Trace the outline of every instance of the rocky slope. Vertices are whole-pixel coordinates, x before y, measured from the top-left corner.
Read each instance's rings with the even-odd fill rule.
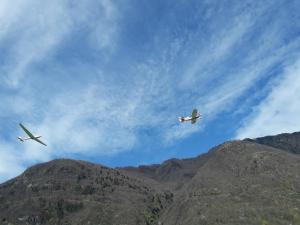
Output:
[[[292,153],[299,154],[300,154],[300,132],[290,133],[292,134],[287,133],[281,134],[274,136],[269,136],[253,139],[247,139],[247,140],[266,145],[290,152]]]
[[[172,200],[172,195],[168,192],[164,192],[148,186],[139,180],[128,176],[117,170],[81,161],[66,160],[62,159],[34,166],[26,171],[20,176],[12,180],[5,183],[0,186],[0,224],[97,224],[101,225],[118,224],[146,224],[155,219],[158,213],[164,205]]]
[[[164,214],[162,220],[165,225],[186,224],[225,224],[232,225],[283,224],[300,224],[300,157],[280,150],[263,145],[245,141],[226,143],[211,151],[210,157],[204,165],[199,168],[196,174],[191,180],[176,196],[174,201]]]
[[[151,225],[157,224],[164,225],[229,224],[227,225],[258,224],[265,225],[300,224],[300,158],[299,149],[300,137],[299,133],[294,133],[262,138],[227,142],[212,149],[207,153],[194,158],[181,160],[177,159],[171,159],[156,165],[113,169],[81,161],[60,159],[31,167],[20,176],[0,185],[0,224],[69,224],[138,225],[142,224]]]

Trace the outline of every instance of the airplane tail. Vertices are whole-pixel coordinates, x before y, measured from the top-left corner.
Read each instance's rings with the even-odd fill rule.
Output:
[[[20,137],[17,138],[22,142],[25,142],[23,141],[25,140]]]

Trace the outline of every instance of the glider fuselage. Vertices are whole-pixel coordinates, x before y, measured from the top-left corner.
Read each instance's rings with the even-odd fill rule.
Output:
[[[36,136],[32,137],[28,137],[24,138],[23,137],[19,137],[17,138],[21,141],[24,141],[34,139],[32,140],[37,139],[38,139],[42,137],[43,136]]]

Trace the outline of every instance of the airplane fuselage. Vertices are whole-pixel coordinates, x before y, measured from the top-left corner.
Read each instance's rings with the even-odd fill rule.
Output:
[[[196,114],[198,115],[194,117],[190,116],[184,117],[179,117],[179,121],[182,122],[184,122],[196,120],[199,118],[200,118],[200,114]]]
[[[191,117],[182,117],[182,120],[185,121],[190,121],[194,119],[197,119],[201,116],[197,116],[193,118]]]

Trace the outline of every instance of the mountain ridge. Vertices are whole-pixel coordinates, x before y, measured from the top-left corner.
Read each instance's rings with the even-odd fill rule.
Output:
[[[300,154],[300,145],[299,140],[300,136],[300,132],[296,132],[292,133],[284,133],[272,136],[266,136],[258,138],[252,139],[246,139],[244,140],[252,141],[257,143],[266,145],[270,146],[296,154]]]
[[[123,225],[127,224],[164,225],[225,224],[231,225],[252,224],[300,224],[300,156],[297,149],[300,142],[300,137],[297,132],[289,135],[268,136],[257,139],[251,139],[228,141],[211,149],[206,153],[193,158],[183,159],[169,159],[160,164],[148,165],[143,165],[136,167],[110,168],[102,165],[79,160],[57,159],[30,167],[23,174],[0,185],[0,224],[6,225],[11,224],[84,224]],[[278,148],[284,144],[283,148]]]

